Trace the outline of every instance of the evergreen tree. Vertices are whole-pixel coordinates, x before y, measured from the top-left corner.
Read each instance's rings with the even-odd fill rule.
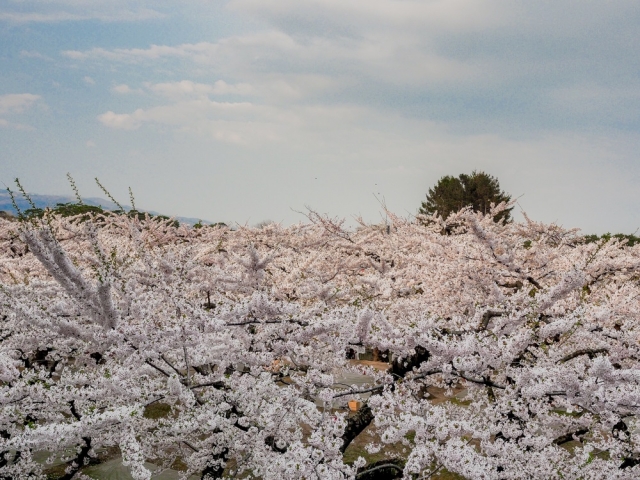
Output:
[[[471,206],[475,212],[489,213],[491,203],[497,204],[510,201],[511,196],[501,190],[497,178],[483,172],[473,171],[470,175],[462,174],[457,177],[449,176],[442,177],[434,187],[429,189],[426,201],[422,202],[419,213],[427,215],[437,212],[444,218],[466,206]],[[495,221],[511,221],[510,208],[495,216]]]

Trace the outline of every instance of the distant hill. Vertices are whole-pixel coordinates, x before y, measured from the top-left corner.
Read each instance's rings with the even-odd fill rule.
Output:
[[[54,207],[59,203],[74,203],[78,200],[73,196],[51,195],[29,194],[33,203],[35,204],[36,208],[50,208]],[[86,205],[101,207],[106,210],[117,210],[120,208],[112,202],[101,198],[94,197],[82,198]],[[5,191],[0,191],[0,211],[5,211],[17,216],[17,212],[12,203],[9,193]],[[19,209],[23,211],[32,208],[31,204],[19,194],[14,197]],[[188,217],[175,217],[175,219],[181,223],[192,225],[197,223],[202,219]],[[154,211],[148,211],[149,214],[156,215],[163,215]],[[131,207],[123,204],[123,208],[128,211]],[[207,224],[214,223],[208,221],[202,220],[202,223]]]

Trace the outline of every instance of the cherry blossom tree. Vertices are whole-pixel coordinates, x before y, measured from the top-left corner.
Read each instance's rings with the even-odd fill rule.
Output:
[[[444,219],[434,216],[415,222],[389,214],[389,226],[365,224],[350,230],[339,221],[310,212],[308,222],[288,227],[270,223],[261,228],[187,227],[169,221],[98,212],[67,218],[46,213],[42,219],[13,222],[0,218],[0,478],[44,478],[49,464],[37,460],[43,451],[64,464],[63,479],[82,478],[82,467],[118,450],[135,479],[152,478],[149,462],[161,469],[179,467],[184,477],[216,478],[313,479],[436,478],[444,470],[471,479],[558,478],[568,479],[637,478],[640,472],[638,414],[640,410],[640,249],[615,240],[585,244],[577,231],[533,222],[502,224],[491,220],[511,205],[501,204],[485,215],[465,209]],[[387,350],[393,360],[382,370],[348,359],[347,351]],[[348,461],[349,447],[366,436],[368,454]],[[372,380],[363,386],[343,382],[345,373],[365,374]],[[362,408],[350,415],[345,404],[358,397]],[[434,400],[439,388],[449,396]]]

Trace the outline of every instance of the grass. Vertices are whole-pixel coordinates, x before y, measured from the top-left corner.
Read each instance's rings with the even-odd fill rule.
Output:
[[[155,402],[145,407],[143,415],[145,418],[152,419],[157,419],[166,417],[170,414],[171,410],[171,406],[167,404],[160,402]]]
[[[88,469],[92,466],[100,464],[113,459],[120,455],[120,449],[115,446],[114,447],[102,448],[96,452],[97,458],[93,459],[87,467]],[[67,467],[67,463],[54,463],[53,465],[42,470],[48,480],[56,480],[65,475],[65,470]]]

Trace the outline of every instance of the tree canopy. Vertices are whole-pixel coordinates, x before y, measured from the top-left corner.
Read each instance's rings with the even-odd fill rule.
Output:
[[[73,217],[47,210],[42,216],[0,223],[0,478],[79,480],[94,465],[119,455],[136,480],[158,478],[151,468],[181,470],[181,478],[287,480],[442,479],[495,480],[538,478],[561,480],[640,479],[640,343],[640,246],[629,247],[616,237],[588,244],[575,230],[534,222],[494,222],[500,207],[484,215],[466,208],[437,224],[424,225],[388,213],[389,229],[374,224],[346,231],[338,221],[310,212],[309,223],[289,226],[194,228],[148,217],[80,212]],[[366,349],[389,353],[390,364],[363,362],[349,357]],[[459,235],[442,236],[440,229],[459,225]]]
[[[602,241],[607,242],[612,239],[616,239],[620,242],[625,241],[624,245],[629,246],[633,246],[640,243],[640,237],[633,234],[626,234],[618,233],[616,234],[606,233],[601,236],[595,234],[585,235],[583,240],[587,243],[594,243]]]
[[[473,171],[470,175],[461,174],[457,177],[449,176],[442,177],[434,187],[429,189],[426,201],[422,202],[419,213],[426,215],[437,213],[445,218],[465,207],[471,206],[474,211],[486,214],[490,211],[492,203],[497,204],[510,201],[511,196],[503,191],[501,191],[498,179],[484,172]],[[493,220],[511,222],[511,208],[499,212]]]

